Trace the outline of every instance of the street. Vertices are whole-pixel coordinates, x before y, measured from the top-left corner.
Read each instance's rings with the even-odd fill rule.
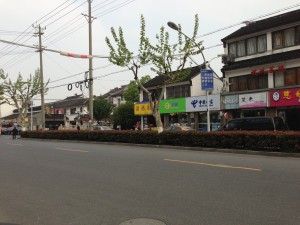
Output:
[[[137,218],[147,218],[161,221],[168,225],[300,225],[300,158],[296,158],[248,155],[225,153],[186,151],[145,147],[68,142],[13,139],[8,135],[1,135],[0,143],[0,224],[21,225],[118,225],[125,221]]]

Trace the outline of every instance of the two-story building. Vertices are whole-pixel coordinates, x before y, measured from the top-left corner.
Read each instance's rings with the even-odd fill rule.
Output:
[[[226,91],[222,93],[222,107],[227,119],[239,117],[262,116],[281,116],[285,121],[291,130],[300,130],[300,9],[250,23],[222,39],[224,50],[227,56],[223,58],[224,65],[222,69],[224,80],[229,84]]]
[[[186,124],[196,129],[207,129],[207,110],[209,105],[209,111],[211,127],[211,130],[215,130],[219,126],[220,120],[220,94],[223,89],[223,81],[212,71],[211,83],[213,83],[212,90],[209,91],[209,95],[207,95],[207,91],[202,88],[203,79],[201,81],[201,70],[204,71],[198,66],[195,67],[189,68],[189,74],[183,79],[177,82],[171,82],[166,85],[166,90],[160,103],[160,108],[159,108],[164,126],[165,127],[175,123]],[[155,122],[151,112],[148,100],[148,96],[145,92],[141,92],[140,102],[135,104],[135,115],[141,115],[142,128],[147,124],[155,126]],[[164,76],[156,76],[144,85],[149,91],[157,96],[161,94],[162,86],[166,81]]]
[[[120,106],[122,104],[126,102],[123,94],[126,89],[128,85],[123,85],[119,88],[117,87],[104,94],[103,97],[105,98],[111,103],[116,106]]]

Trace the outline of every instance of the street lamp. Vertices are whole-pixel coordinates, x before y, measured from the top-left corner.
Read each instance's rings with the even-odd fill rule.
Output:
[[[173,22],[170,22],[170,20],[167,24],[169,27],[175,30],[183,35],[189,40],[195,44],[199,49],[201,54],[204,61],[205,69],[208,69],[207,62],[203,53],[202,50],[197,42],[188,36],[180,30],[178,25]],[[209,91],[207,90],[206,89],[207,106],[207,131],[210,132],[210,118],[209,101]],[[198,68],[199,67],[201,71],[202,69],[198,64]]]

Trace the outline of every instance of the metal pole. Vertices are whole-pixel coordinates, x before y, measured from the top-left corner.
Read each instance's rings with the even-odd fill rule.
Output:
[[[43,70],[43,66],[42,51],[43,51],[42,47],[42,43],[41,36],[43,33],[42,33],[40,25],[39,26],[39,33],[38,31],[39,39],[39,43],[40,61],[40,76],[41,94],[41,105],[42,123],[42,130],[45,130],[45,115],[44,98],[44,87]]]
[[[207,69],[207,62],[204,55],[202,50],[199,45],[195,40],[191,38],[181,31],[177,25],[178,24],[176,24],[172,22],[168,22],[168,26],[173,29],[177,31],[183,35],[188,39],[195,44],[200,51],[201,54],[204,61],[205,69]],[[210,92],[206,91],[207,105],[207,131],[210,132],[210,118],[209,101],[209,93]],[[202,68],[199,65],[200,70],[200,72]]]
[[[33,129],[33,100],[31,100],[31,122],[30,120],[31,126],[31,132]]]
[[[93,59],[91,58],[89,58],[89,106],[90,120],[89,129],[92,130],[93,130]],[[91,4],[92,0],[88,0],[88,9],[89,13],[88,17],[89,29],[89,55],[92,55],[92,23],[91,8]]]
[[[207,131],[210,132],[211,131],[210,126],[210,116],[209,101],[209,92],[210,91],[206,90],[207,104]]]

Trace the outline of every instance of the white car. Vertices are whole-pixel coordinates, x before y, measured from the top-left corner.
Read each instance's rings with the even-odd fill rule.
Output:
[[[93,128],[95,130],[115,130],[113,129],[108,126],[106,126],[94,125]]]

